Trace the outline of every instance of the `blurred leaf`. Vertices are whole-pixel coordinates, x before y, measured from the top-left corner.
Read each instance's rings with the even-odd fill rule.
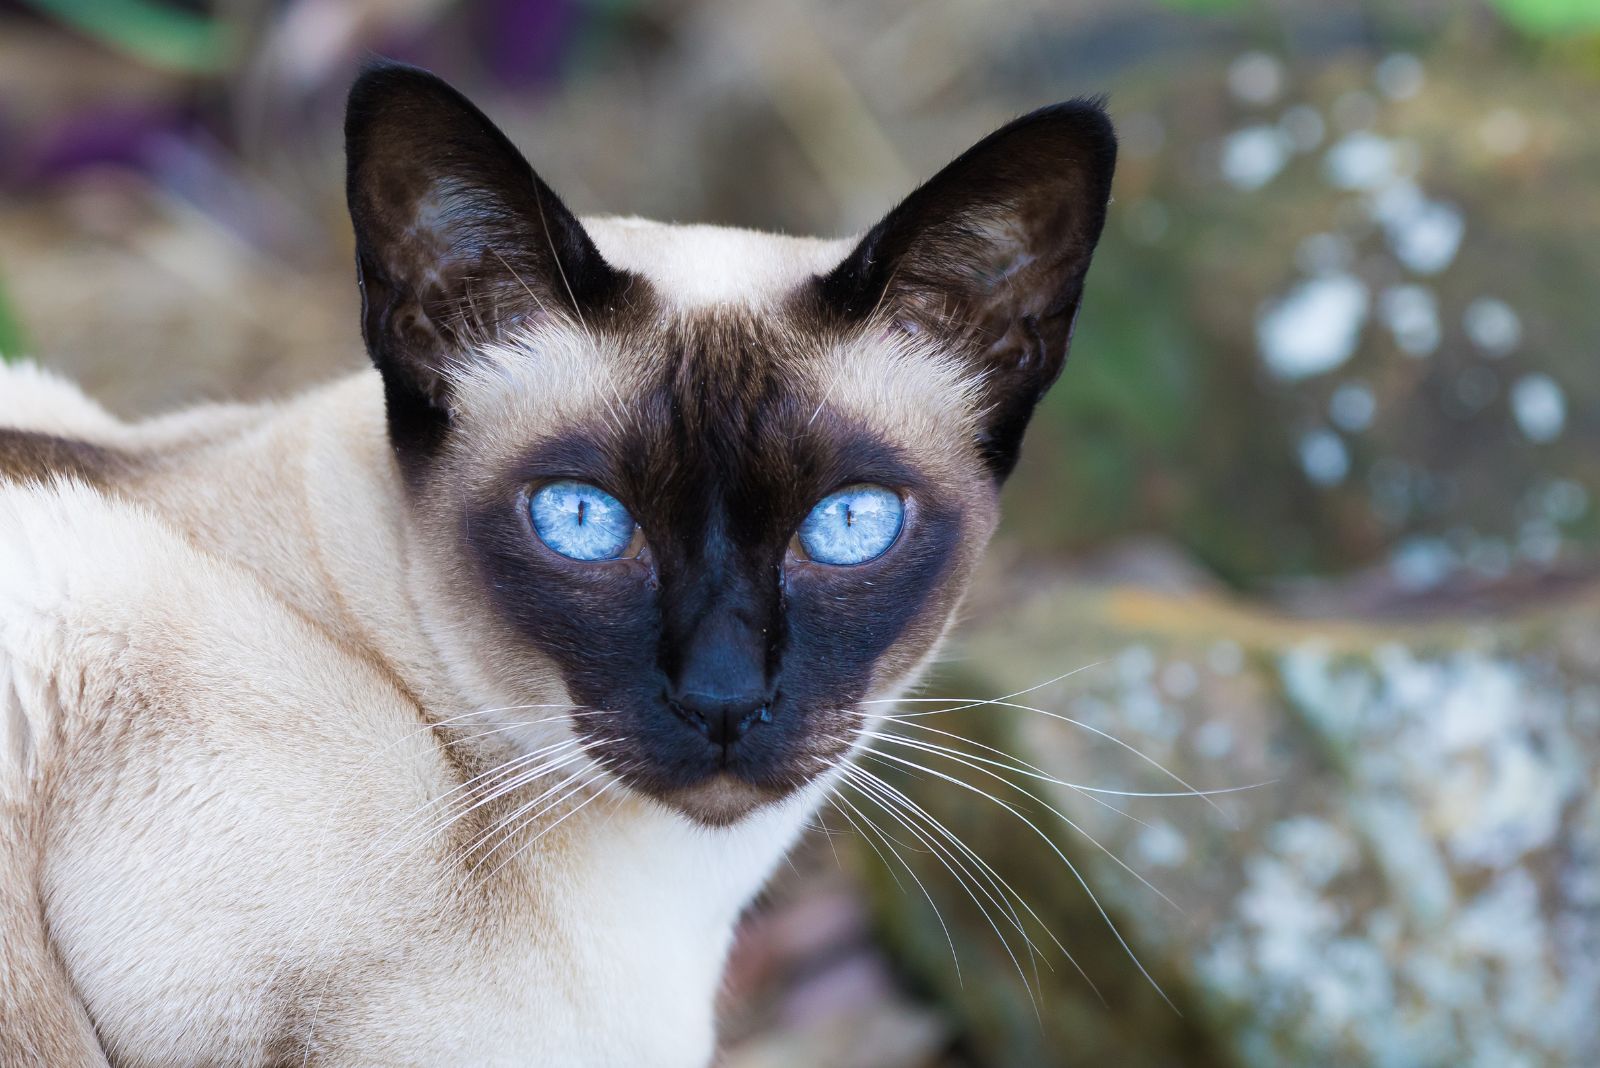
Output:
[[[1593,0],[1491,0],[1494,7],[1510,22],[1524,32],[1545,35],[1556,35],[1578,30],[1600,30],[1600,4]]]
[[[10,362],[28,349],[20,322],[15,314],[5,288],[3,280],[0,280],[0,362]]]
[[[1158,0],[1162,5],[1171,8],[1186,12],[1207,14],[1212,13],[1231,12],[1243,6],[1243,0]]]
[[[148,0],[26,0],[33,7],[108,46],[152,66],[187,73],[213,73],[224,69],[231,53],[230,36],[225,23]]]

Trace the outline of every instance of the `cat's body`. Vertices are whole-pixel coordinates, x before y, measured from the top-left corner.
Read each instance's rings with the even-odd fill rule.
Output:
[[[69,386],[25,367],[0,368],[0,1064],[703,1065],[712,1056],[714,997],[735,921],[827,792],[834,768],[856,745],[857,706],[900,693],[932,655],[993,522],[993,501],[1033,402],[1055,375],[1103,208],[1109,157],[1060,234],[1066,273],[1026,320],[1019,364],[1001,328],[974,365],[969,325],[942,338],[951,299],[923,318],[937,281],[894,216],[862,245],[568,216],[538,183],[535,234],[513,247],[503,199],[527,188],[496,142],[473,129],[436,166],[494,170],[461,204],[459,172],[431,179],[397,238],[392,215],[415,190],[418,150],[368,181],[362,162],[406,132],[366,133],[397,113],[422,135],[435,108],[459,128],[477,114],[422,74],[382,71],[352,108],[352,197],[365,282],[367,343],[378,367],[280,405],[211,407],[131,426],[113,419]],[[830,567],[793,543],[795,525],[830,488],[868,482],[896,487],[906,513],[893,548],[856,566]],[[639,520],[628,552],[578,557],[528,525],[528,495],[577,475],[622,497]],[[1024,232],[997,226],[1007,257],[993,277],[1017,288],[1038,259]],[[942,260],[962,251],[978,213],[934,244]],[[440,296],[469,253],[471,289]],[[997,393],[1016,374],[1026,403]]]

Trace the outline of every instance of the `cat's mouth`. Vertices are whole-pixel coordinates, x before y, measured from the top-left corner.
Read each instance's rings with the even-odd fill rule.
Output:
[[[787,711],[759,718],[759,726],[733,743],[685,725],[678,714],[670,712],[666,723],[661,716],[596,716],[575,718],[572,723],[594,758],[624,785],[706,826],[723,827],[739,822],[755,811],[782,801],[836,765],[849,749],[848,733],[837,724],[821,724],[817,718]]]
[[[654,795],[657,800],[698,822],[712,827],[726,827],[738,822],[758,809],[778,801],[789,794],[790,789],[774,790],[755,785],[725,772],[716,775],[699,784],[673,791],[664,795]]]

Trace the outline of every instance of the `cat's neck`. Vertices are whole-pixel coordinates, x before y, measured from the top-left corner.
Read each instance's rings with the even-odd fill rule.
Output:
[[[319,573],[300,576],[295,595],[322,606],[346,637],[379,655],[430,715],[452,715],[467,698],[452,684],[431,641],[408,578],[412,536],[405,519],[404,488],[387,437],[382,388],[376,373],[364,371],[310,393],[285,413],[287,433],[302,446],[294,477],[299,484],[309,559]],[[306,589],[306,580],[317,581],[320,588]]]
[[[179,524],[199,546],[256,574],[269,591],[336,642],[382,667],[430,713],[460,703],[429,644],[406,580],[408,551],[403,489],[387,439],[381,382],[374,372],[362,371],[324,385],[286,403],[249,408],[201,408],[132,427],[131,444],[148,457],[137,495]]]

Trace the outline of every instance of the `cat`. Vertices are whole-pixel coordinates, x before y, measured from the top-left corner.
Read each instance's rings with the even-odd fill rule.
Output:
[[[8,1065],[705,1065],[715,1053],[714,998],[736,920],[823,800],[879,704],[912,686],[936,652],[997,519],[998,497],[1036,403],[1060,374],[1111,188],[1116,137],[1098,101],[1065,102],[1022,116],[962,154],[857,240],[798,239],[718,227],[573,216],[483,113],[431,73],[380,63],[358,76],[347,109],[348,192],[370,369],[282,404],[208,406],[131,425],[113,418],[69,384],[22,363],[0,372],[0,1063]]]

